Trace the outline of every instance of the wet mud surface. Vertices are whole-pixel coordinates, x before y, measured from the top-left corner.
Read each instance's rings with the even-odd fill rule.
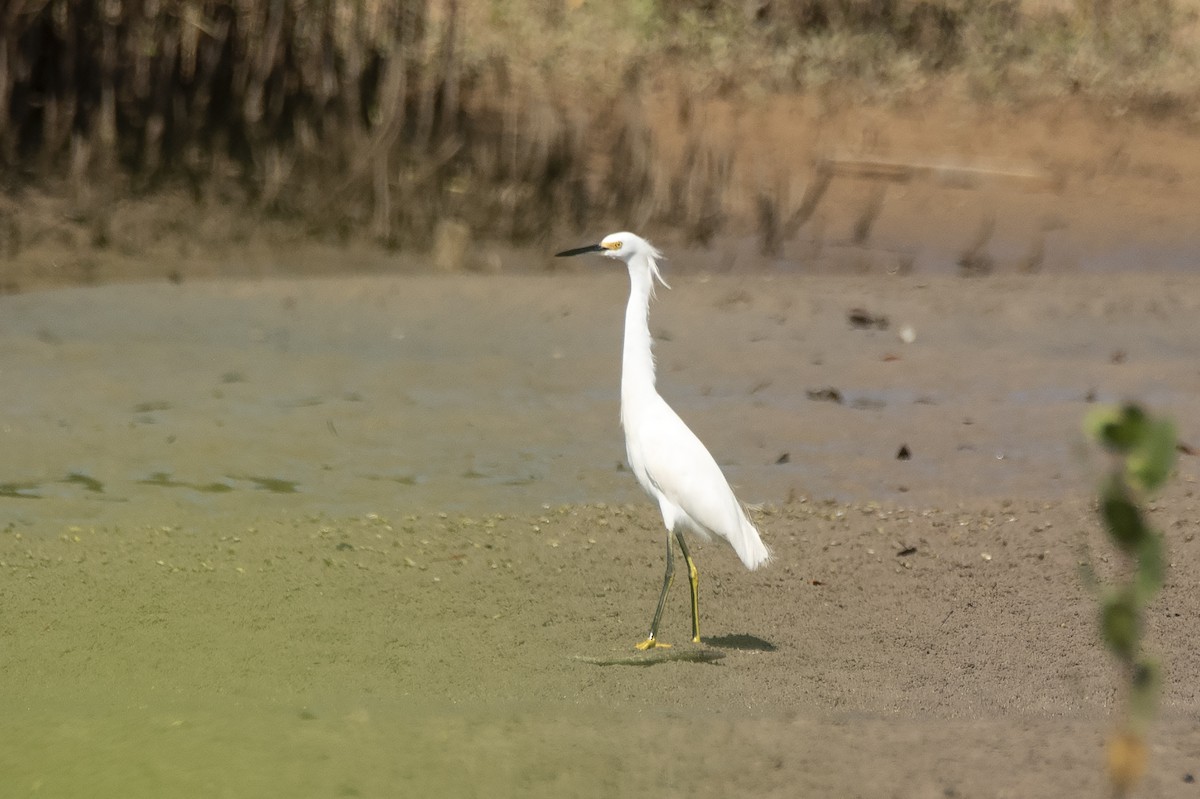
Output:
[[[1200,443],[1198,152],[1191,123],[1078,108],[964,110],[935,104],[906,111],[782,98],[766,103],[715,103],[696,112],[708,148],[737,150],[721,233],[701,249],[642,228],[671,257],[652,317],[661,391],[712,450],[776,554],[770,566],[749,574],[723,546],[697,543],[703,645],[689,645],[686,589],[675,586],[661,629],[681,657],[632,666],[662,579],[662,522],[624,467],[617,394],[626,275],[603,261],[562,267],[549,253],[586,242],[572,238],[521,251],[474,241],[463,266],[500,274],[435,275],[418,256],[315,244],[233,209],[167,201],[115,203],[104,248],[73,208],[29,192],[14,208],[0,279],[0,661],[6,689],[0,721],[0,796],[680,796],[1044,797],[1104,794],[1103,745],[1122,708],[1116,669],[1097,639],[1095,598],[1082,586],[1080,563],[1114,577],[1122,566],[1104,550],[1090,498],[1106,462],[1084,442],[1079,423],[1094,403],[1136,399],[1175,419],[1184,442]],[[1194,797],[1200,772],[1197,693],[1197,458],[1186,455],[1149,517],[1165,533],[1171,567],[1147,618],[1147,646],[1162,657],[1166,678],[1142,796]],[[685,157],[688,138],[668,119],[654,121],[662,158]],[[811,196],[820,162],[840,166],[802,223],[786,231]]]
[[[704,650],[724,655],[626,666],[648,623],[662,573],[662,524],[624,467],[617,392],[625,274],[600,262],[586,272],[545,276],[427,276],[138,284],[34,292],[0,298],[0,438],[0,656],[11,702],[0,720],[0,781],[5,795],[628,795],[1052,796],[1103,792],[1102,744],[1121,702],[1115,669],[1095,635],[1095,602],[1078,577],[1084,559],[1112,575],[1089,498],[1105,462],[1084,444],[1079,422],[1093,403],[1136,398],[1177,419],[1184,440],[1200,439],[1195,335],[1200,279],[1186,274],[950,276],[677,275],[652,309],[661,391],[715,453],[776,555],[770,566],[749,574],[724,546],[697,543]],[[1162,720],[1154,730],[1146,795],[1189,796],[1197,769],[1196,577],[1197,461],[1187,456],[1150,517],[1167,535],[1172,569],[1149,618],[1148,643],[1167,664]],[[687,590],[675,586],[662,635],[687,650]]]

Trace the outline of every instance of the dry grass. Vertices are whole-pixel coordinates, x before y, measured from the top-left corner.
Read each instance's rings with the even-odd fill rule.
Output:
[[[693,102],[759,93],[836,91],[859,101],[893,102],[934,87],[985,103],[1037,102],[1071,95],[1145,114],[1195,114],[1200,73],[1196,0],[1018,2],[1003,0],[554,0],[466,2],[458,0],[202,0],[159,4],[10,0],[0,14],[0,160],[3,176],[0,222],[17,228],[24,197],[33,190],[64,198],[94,248],[114,245],[113,204],[119,200],[181,192],[202,208],[231,207],[261,218],[282,219],[325,241],[369,238],[389,246],[428,247],[439,221],[453,219],[477,236],[519,243],[616,219],[630,225],[670,227],[703,245],[726,226],[733,151],[693,119]],[[788,177],[776,175],[746,202],[770,253],[813,209],[785,209]],[[664,149],[654,113],[671,115],[682,140]],[[647,97],[679,96],[677,109],[648,108]],[[4,236],[9,250],[23,240],[20,229]]]

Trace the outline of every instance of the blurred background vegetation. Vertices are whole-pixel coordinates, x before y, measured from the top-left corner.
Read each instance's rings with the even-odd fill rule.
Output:
[[[177,225],[188,225],[189,209],[232,209],[240,218],[281,221],[322,242],[370,241],[389,247],[428,248],[441,221],[451,219],[471,236],[521,244],[552,235],[624,224],[670,228],[701,244],[721,228],[733,149],[710,146],[693,111],[703,102],[802,94],[844,103],[909,103],[933,96],[965,103],[1028,106],[1065,100],[1135,114],[1195,117],[1200,97],[1198,0],[426,0],[2,0],[0,18],[0,255],[14,253],[31,234],[14,221],[28,205],[57,197],[94,248],[112,245],[114,207],[136,199],[175,204]],[[664,118],[681,134],[673,158],[662,159],[658,130]]]

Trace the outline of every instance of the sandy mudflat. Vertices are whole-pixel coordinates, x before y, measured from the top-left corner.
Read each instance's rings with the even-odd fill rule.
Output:
[[[1177,419],[1184,439],[1200,440],[1199,278],[1184,274],[952,276],[677,275],[652,311],[662,391],[717,455],[776,554],[770,567],[748,574],[724,546],[698,545],[705,644],[726,655],[718,662],[603,667],[580,659],[625,658],[645,632],[663,567],[661,523],[624,468],[616,402],[625,275],[600,263],[574,274],[199,282],[42,291],[0,298],[0,603],[0,664],[8,697],[0,722],[0,796],[565,796],[569,795],[963,797],[1102,795],[1102,743],[1120,700],[1114,667],[1096,641],[1094,600],[1081,586],[1077,568],[1089,544],[1103,573],[1111,573],[1088,500],[1104,462],[1083,443],[1078,424],[1092,402],[1137,397]],[[1200,760],[1195,647],[1199,602],[1196,459],[1187,457],[1151,517],[1167,534],[1173,568],[1149,619],[1149,644],[1166,662],[1167,683],[1143,796],[1195,796]],[[662,636],[685,646],[686,590],[675,586]],[[849,310],[887,317],[887,329],[852,327]]]

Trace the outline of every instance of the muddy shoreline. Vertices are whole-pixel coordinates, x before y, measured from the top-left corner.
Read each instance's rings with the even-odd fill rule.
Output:
[[[616,796],[651,791],[669,796],[1052,796],[1103,793],[1102,745],[1121,708],[1116,671],[1095,635],[1096,602],[1079,579],[1081,561],[1114,576],[1122,564],[1104,556],[1091,501],[1103,459],[1084,442],[1079,423],[1094,404],[1136,399],[1175,419],[1185,442],[1200,443],[1195,321],[1200,311],[1194,207],[1200,207],[1200,152],[1186,123],[1080,113],[1079,109],[832,109],[802,98],[756,110],[718,104],[703,110],[708,130],[740,145],[727,225],[707,248],[643,228],[668,253],[666,290],[651,310],[661,391],[713,451],[777,555],[771,566],[750,574],[720,545],[697,545],[704,646],[724,658],[637,667],[593,663],[627,657],[646,629],[662,573],[662,522],[624,467],[617,392],[625,275],[607,263],[557,264],[549,254],[608,231],[547,229],[546,241],[520,249],[474,241],[444,275],[427,255],[318,241],[235,209],[167,200],[114,203],[102,247],[70,202],[31,195],[18,209],[0,285],[0,660],[11,700],[0,718],[0,794],[7,796]],[[1200,772],[1194,640],[1198,617],[1196,457],[1186,457],[1149,516],[1166,535],[1171,568],[1147,619],[1147,645],[1166,666],[1161,719],[1152,732],[1144,796],[1191,796]],[[937,169],[905,180],[834,179],[809,219],[766,256],[754,209],[764,194],[782,220],[800,205],[818,158],[835,158],[1045,171],[1051,183],[939,181]],[[683,647],[688,605],[677,585],[661,631]]]
[[[10,513],[97,523],[150,501],[220,513],[263,503],[335,513],[385,512],[394,507],[455,512],[521,511],[547,504],[639,500],[638,490],[623,470],[623,446],[616,422],[624,275],[602,263],[592,274],[544,276],[384,277],[115,286],[4,297],[7,362],[4,478]],[[1200,305],[1200,280],[1181,275],[986,278],[679,276],[652,310],[662,391],[714,450],[747,501],[780,504],[797,497],[932,507],[975,498],[1063,498],[1087,489],[1092,473],[1078,422],[1093,403],[1139,399],[1180,420],[1182,436],[1195,439],[1195,381],[1188,331]]]
[[[0,781],[7,795],[272,794],[608,795],[644,790],[693,795],[1022,796],[1104,791],[1101,746],[1120,700],[1114,669],[1094,634],[1094,603],[1077,578],[1081,557],[1101,550],[1089,496],[1102,463],[1084,445],[1078,423],[1092,403],[1136,397],[1178,420],[1184,439],[1200,439],[1200,383],[1192,343],[1200,280],[1189,275],[819,276],[679,274],[651,310],[662,392],[709,445],[758,520],[777,559],[754,574],[718,545],[697,546],[705,645],[726,654],[717,664],[673,662],[644,669],[577,661],[622,656],[645,632],[661,573],[661,522],[623,467],[616,394],[625,276],[601,263],[584,273],[193,281],[42,291],[0,298],[4,422],[0,466],[0,596],[6,608],[0,660],[15,700],[0,722]],[[1196,460],[1188,457],[1151,517],[1167,533],[1172,565],[1166,588],[1150,611],[1149,643],[1168,666],[1161,723],[1154,729],[1146,795],[1186,796],[1197,766],[1195,628]],[[686,600],[677,588],[663,624],[667,640],[686,634]]]

